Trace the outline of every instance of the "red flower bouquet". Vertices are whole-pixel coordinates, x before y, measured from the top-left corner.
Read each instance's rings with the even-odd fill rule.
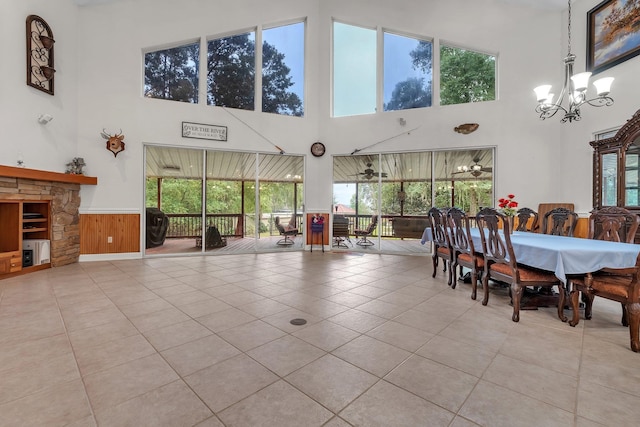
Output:
[[[509,217],[514,217],[517,211],[518,202],[514,201],[516,195],[510,194],[505,198],[501,198],[497,201],[499,202],[498,207],[501,208],[503,214]]]

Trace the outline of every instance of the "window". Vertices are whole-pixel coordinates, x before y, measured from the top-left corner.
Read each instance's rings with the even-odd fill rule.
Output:
[[[368,29],[334,22],[333,35],[333,56],[334,60],[333,79],[333,113],[334,117],[375,113],[376,109],[376,30]]]
[[[254,110],[255,88],[255,32],[241,34],[209,41],[207,47],[207,62],[208,66],[207,85],[207,101],[208,105],[250,110]]]
[[[432,97],[431,93],[432,85],[432,43],[417,39],[385,32],[384,37],[384,111],[401,110],[431,106]]]
[[[172,48],[145,53],[145,74],[144,95],[147,97],[194,103],[198,102],[199,43],[195,43]]]
[[[304,35],[305,25],[302,21],[294,24],[266,29],[262,32],[263,41],[262,58],[262,112],[296,116],[303,116],[304,86]]]
[[[454,47],[442,45],[440,51],[440,93],[441,105],[447,105],[495,100],[496,57],[491,55],[481,53]]]

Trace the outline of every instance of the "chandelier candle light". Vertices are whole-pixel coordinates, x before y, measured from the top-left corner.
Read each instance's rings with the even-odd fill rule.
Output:
[[[540,114],[540,119],[544,119],[552,117],[559,111],[563,111],[564,115],[561,121],[563,123],[581,120],[580,108],[584,103],[596,107],[609,106],[613,104],[614,100],[609,95],[611,85],[614,79],[613,77],[604,77],[593,82],[596,89],[597,95],[595,98],[587,99],[587,87],[592,73],[589,71],[573,75],[573,66],[576,56],[571,53],[571,0],[568,0],[568,54],[564,59],[565,71],[564,85],[557,100],[553,101],[554,94],[550,92],[552,85],[543,85],[539,86],[534,89],[537,98],[538,104],[535,111]],[[565,100],[565,95],[568,95],[568,105],[566,108],[562,105]]]

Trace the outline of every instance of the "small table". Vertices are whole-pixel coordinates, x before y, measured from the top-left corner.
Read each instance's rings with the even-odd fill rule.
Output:
[[[311,252],[313,252],[313,248],[315,237],[319,234],[321,238],[322,251],[324,254],[324,224],[311,224],[311,242],[310,246]]]

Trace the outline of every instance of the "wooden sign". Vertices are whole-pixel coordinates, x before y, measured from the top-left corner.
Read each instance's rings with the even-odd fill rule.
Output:
[[[227,141],[227,126],[222,126],[205,124],[186,122],[182,122],[182,137],[189,138],[223,141]]]

